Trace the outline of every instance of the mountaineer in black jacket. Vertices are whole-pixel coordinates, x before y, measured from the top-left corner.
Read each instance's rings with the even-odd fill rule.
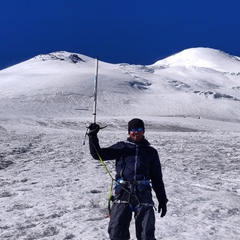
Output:
[[[94,123],[89,126],[89,133],[88,131],[90,152],[94,159],[99,159],[99,155],[104,160],[116,160],[115,166],[116,166],[116,179],[115,193],[113,199],[113,205],[111,211],[108,231],[111,240],[126,240],[130,239],[129,227],[132,216],[132,212],[134,212],[136,232],[137,240],[155,240],[154,232],[155,230],[155,216],[153,208],[154,204],[152,198],[151,187],[155,192],[159,203],[158,208],[158,212],[161,213],[161,217],[164,217],[167,211],[167,199],[162,176],[161,166],[158,153],[145,138],[144,135],[145,130],[144,123],[141,119],[133,118],[128,124],[129,139],[119,142],[107,148],[100,148],[97,134],[100,128],[98,124]]]

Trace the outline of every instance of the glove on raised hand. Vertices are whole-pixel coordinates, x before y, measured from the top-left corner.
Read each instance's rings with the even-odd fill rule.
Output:
[[[166,215],[167,211],[167,205],[165,204],[159,203],[158,208],[158,212],[159,214],[161,211],[161,215],[160,215],[162,218]]]
[[[100,129],[100,126],[99,125],[95,123],[91,123],[88,128],[89,128],[88,136],[96,136]]]

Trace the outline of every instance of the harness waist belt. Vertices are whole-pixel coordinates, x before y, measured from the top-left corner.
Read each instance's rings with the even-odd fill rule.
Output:
[[[150,181],[145,179],[144,180],[132,181],[126,181],[122,179],[118,179],[117,181],[116,179],[117,185],[124,185],[128,186],[133,185],[141,185],[139,184],[146,185],[150,185]]]
[[[119,200],[115,200],[114,203],[123,204],[129,204],[129,201]],[[138,205],[147,206],[154,206],[154,204],[152,203],[141,203]]]

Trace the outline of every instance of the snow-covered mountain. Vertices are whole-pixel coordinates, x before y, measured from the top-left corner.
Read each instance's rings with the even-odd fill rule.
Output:
[[[162,165],[164,180],[169,201],[167,215],[162,219],[156,211],[156,239],[169,240],[239,240],[240,232],[239,220],[240,210],[240,166],[239,162],[240,150],[240,64],[239,57],[229,55],[217,50],[205,48],[188,49],[148,66],[99,62],[97,120],[101,126],[108,125],[98,133],[101,147],[109,146],[127,138],[127,122],[133,117],[142,117],[146,126],[145,138],[158,150]],[[48,54],[40,55],[14,66],[0,71],[0,240],[7,240],[104,240],[108,239],[107,201],[111,180],[100,163],[90,156],[87,141],[84,146],[86,127],[92,122],[93,90],[95,67],[95,59],[77,53],[55,52]],[[114,161],[105,161],[109,170],[114,177]],[[134,220],[130,225],[131,240],[135,240]],[[156,197],[153,193],[154,200],[157,205]]]
[[[240,121],[240,61],[239,57],[231,56],[218,50],[203,48],[191,48],[147,66],[124,64],[112,64],[99,61],[98,116],[123,116],[140,114],[146,116],[182,116],[187,117],[215,119],[231,121]],[[4,116],[21,115],[33,115],[38,117],[55,116],[91,116],[92,107],[93,83],[95,68],[95,59],[79,54],[66,52],[55,52],[50,54],[40,55],[7,69],[0,71],[1,112]]]
[[[159,61],[154,64],[155,65],[179,66],[189,68],[193,67],[200,68],[207,68],[215,70],[221,72],[232,73],[236,72],[237,74],[240,70],[239,71],[240,58],[236,56],[232,56],[221,51],[215,49],[205,48],[190,48],[192,49],[187,49],[181,52],[167,58]]]

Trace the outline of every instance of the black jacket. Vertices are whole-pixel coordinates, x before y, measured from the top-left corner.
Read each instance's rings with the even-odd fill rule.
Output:
[[[116,180],[123,179],[124,181],[133,182],[144,180],[150,180],[153,188],[156,194],[158,200],[160,204],[166,204],[168,200],[167,199],[163,181],[162,176],[161,166],[157,150],[150,146],[150,143],[144,138],[137,144],[132,141],[130,137],[125,141],[121,141],[109,147],[105,148],[100,148],[97,136],[89,136],[89,144],[91,156],[95,159],[99,159],[99,155],[103,160],[111,160],[115,159],[116,175]]]

